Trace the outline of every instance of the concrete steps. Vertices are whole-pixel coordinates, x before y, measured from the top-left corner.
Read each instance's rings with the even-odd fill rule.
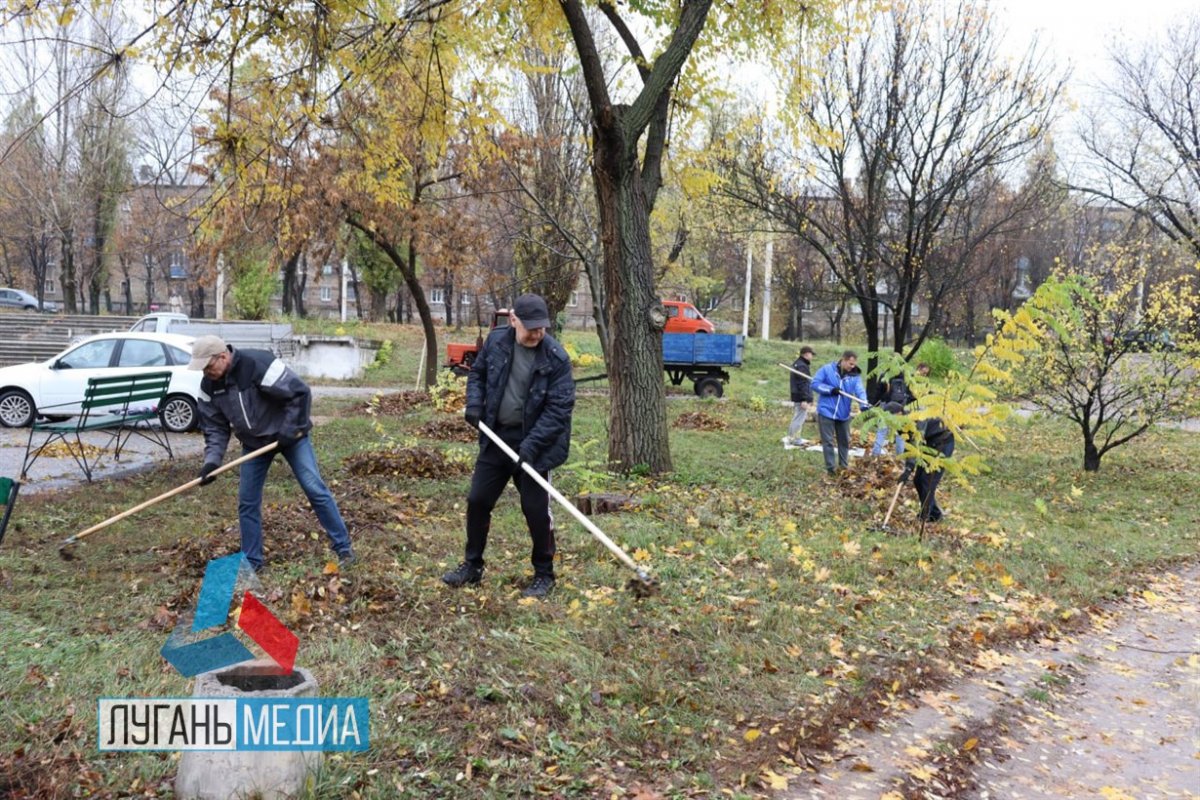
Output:
[[[44,360],[62,351],[75,339],[106,332],[127,330],[139,318],[122,316],[52,315],[16,311],[0,313],[0,366],[25,363]]]

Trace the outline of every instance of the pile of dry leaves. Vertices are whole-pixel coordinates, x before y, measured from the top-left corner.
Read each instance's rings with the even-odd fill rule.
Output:
[[[462,417],[441,417],[431,420],[416,430],[419,436],[436,440],[469,443],[473,443],[477,441],[479,434]]]
[[[351,412],[352,415],[359,415],[365,412],[388,416],[400,416],[408,413],[414,409],[427,405],[431,402],[430,396],[424,391],[407,390],[396,393],[377,396],[367,403],[354,407]]]
[[[347,458],[344,463],[348,472],[354,475],[387,475],[439,479],[468,474],[471,470],[470,465],[464,462],[451,460],[440,450],[423,447],[368,451],[356,454]]]
[[[709,431],[716,431],[725,430],[728,426],[727,421],[712,416],[702,411],[695,411],[682,414],[673,423],[674,428]]]

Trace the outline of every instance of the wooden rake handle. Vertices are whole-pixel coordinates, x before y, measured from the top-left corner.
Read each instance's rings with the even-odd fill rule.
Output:
[[[65,540],[60,547],[70,545],[87,536],[160,502],[200,485],[202,478],[196,478],[190,481],[107,519],[72,536]],[[276,449],[279,443],[272,443],[221,466],[210,473],[208,477],[213,477]]]

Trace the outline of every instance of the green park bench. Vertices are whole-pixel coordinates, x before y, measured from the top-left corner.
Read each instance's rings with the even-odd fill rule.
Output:
[[[40,408],[39,413],[50,418],[32,423],[21,475],[23,481],[26,477],[28,470],[49,445],[60,440],[91,482],[93,471],[107,451],[112,447],[114,459],[119,459],[121,451],[132,436],[137,435],[164,448],[172,459],[173,455],[166,428],[153,424],[159,422],[159,412],[169,388],[171,372],[156,372],[90,378],[82,403],[61,404],[79,408],[79,414],[68,419],[53,419],[55,406]],[[96,432],[107,434],[108,438],[93,457],[89,457],[82,434]],[[34,438],[44,434],[44,439],[35,448]]]

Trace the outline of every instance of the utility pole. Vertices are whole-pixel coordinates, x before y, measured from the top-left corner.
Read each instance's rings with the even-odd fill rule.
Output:
[[[224,273],[224,261],[223,254],[218,254],[216,267],[217,271],[215,290],[215,320],[222,320],[224,311],[225,278]]]
[[[746,275],[745,280],[742,337],[748,337],[748,329],[750,312],[752,273],[752,241],[747,241]]]
[[[764,274],[762,324],[761,339],[765,341],[769,339],[771,301],[771,290],[773,259],[773,238],[769,238],[766,247]]]
[[[341,265],[341,283],[340,306],[340,321],[344,324],[347,320],[347,295],[349,282],[348,280],[349,272],[347,259],[343,258]]]

